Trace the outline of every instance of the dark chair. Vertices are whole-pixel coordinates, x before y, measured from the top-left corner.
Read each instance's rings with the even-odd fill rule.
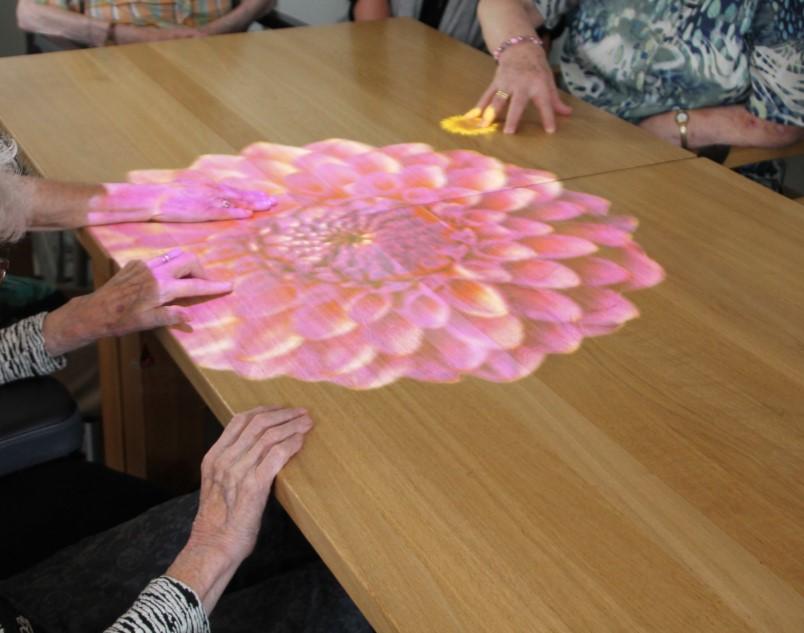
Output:
[[[0,387],[0,476],[75,453],[81,448],[83,437],[83,424],[78,408],[63,385],[52,377],[39,377],[14,382]]]

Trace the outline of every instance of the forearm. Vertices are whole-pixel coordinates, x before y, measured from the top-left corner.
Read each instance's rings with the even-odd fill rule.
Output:
[[[167,571],[166,575],[180,581],[193,589],[200,599],[207,614],[211,613],[223,592],[239,566],[241,561],[237,560],[226,554],[219,548],[194,542],[193,535]]]
[[[275,7],[276,0],[243,0],[235,9],[218,19],[213,21],[201,28],[203,32],[209,35],[245,31],[252,22],[266,14]]]
[[[355,3],[354,10],[354,17],[355,21],[368,21],[382,19],[390,17],[390,13],[389,0],[359,0]]]
[[[111,22],[104,20],[90,17],[61,8],[37,4],[34,0],[19,0],[17,7],[17,19],[19,28],[25,31],[40,33],[45,35],[64,38],[93,47],[101,46],[105,43]]]
[[[66,363],[65,359],[57,355],[51,355],[46,348],[46,344],[43,332],[46,317],[44,313],[24,319],[6,328],[0,329],[0,384],[34,376],[50,374],[64,367]]]
[[[506,40],[514,36],[532,34],[534,30],[544,23],[544,18],[530,3],[522,0],[480,0],[478,7],[478,18],[481,25],[487,48],[492,51],[499,47]]]
[[[86,225],[88,220],[88,213],[92,198],[104,194],[104,189],[101,185],[61,182],[0,172],[0,186],[7,204],[17,212],[23,214],[28,228],[35,229],[74,228]]]
[[[710,145],[720,144],[734,146],[759,147],[783,147],[804,139],[804,128],[779,124],[753,116],[744,106],[737,105],[696,109],[690,111],[690,118],[688,126],[688,146],[693,149]],[[680,133],[672,111],[648,119],[641,125],[657,136],[675,144],[680,145]]]

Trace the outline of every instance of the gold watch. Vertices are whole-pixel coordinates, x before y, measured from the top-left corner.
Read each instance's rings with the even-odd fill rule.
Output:
[[[681,147],[688,150],[688,127],[690,119],[689,111],[679,108],[675,108],[674,118],[679,130]]]

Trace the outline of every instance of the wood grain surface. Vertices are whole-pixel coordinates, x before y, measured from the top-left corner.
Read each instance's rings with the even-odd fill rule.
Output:
[[[279,498],[375,627],[382,632],[744,632],[797,633],[804,629],[804,285],[804,227],[799,206],[710,163],[648,137],[637,129],[573,100],[575,112],[551,138],[540,132],[534,118],[520,136],[471,139],[448,136],[435,125],[441,117],[469,109],[493,71],[491,60],[417,24],[403,20],[367,25],[347,25],[0,60],[0,119],[43,176],[89,180],[120,179],[130,168],[186,166],[198,153],[235,151],[257,139],[297,145],[338,135],[378,145],[419,140],[443,149],[465,146],[518,164],[553,169],[572,188],[609,198],[614,212],[634,215],[642,221],[636,238],[669,274],[664,284],[632,296],[643,315],[612,336],[588,341],[573,355],[551,358],[534,375],[510,385],[471,380],[447,386],[402,380],[379,390],[359,391],[283,378],[259,382],[196,367],[166,330],[156,335],[222,421],[238,410],[268,402],[308,406],[317,422],[305,449],[278,478]]]
[[[471,380],[448,386],[402,380],[382,389],[362,392],[286,379],[256,382],[195,367],[166,331],[159,336],[220,418],[265,401],[308,406],[318,423],[304,451],[279,478],[279,497],[376,627],[382,631],[615,631],[798,632],[804,624],[804,288],[798,279],[804,262],[804,226],[799,205],[705,160],[691,160],[571,180],[565,186],[612,199],[612,211],[639,217],[638,239],[669,275],[660,286],[632,295],[643,315],[614,335],[588,341],[573,355],[552,357],[532,376],[510,385]]]
[[[577,99],[570,99],[575,114],[559,123],[561,135],[547,135],[539,128],[533,108],[520,135],[471,138],[455,136],[440,130],[439,120],[471,109],[493,75],[493,59],[415,21],[398,19],[383,22],[296,29],[2,59],[0,63],[0,121],[20,143],[36,168],[51,178],[115,181],[134,168],[183,167],[202,153],[235,153],[255,140],[300,145],[324,139],[342,137],[377,145],[416,141],[430,143],[437,149],[464,148],[477,149],[521,165],[544,168],[566,178],[692,157],[687,153]]]

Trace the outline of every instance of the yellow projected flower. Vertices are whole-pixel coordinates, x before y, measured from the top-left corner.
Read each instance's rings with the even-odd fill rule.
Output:
[[[441,127],[446,131],[454,134],[470,136],[490,134],[495,132],[499,129],[499,124],[493,120],[495,115],[494,109],[489,106],[482,114],[479,108],[474,108],[468,112],[462,115],[457,115],[445,118],[440,123]]]

